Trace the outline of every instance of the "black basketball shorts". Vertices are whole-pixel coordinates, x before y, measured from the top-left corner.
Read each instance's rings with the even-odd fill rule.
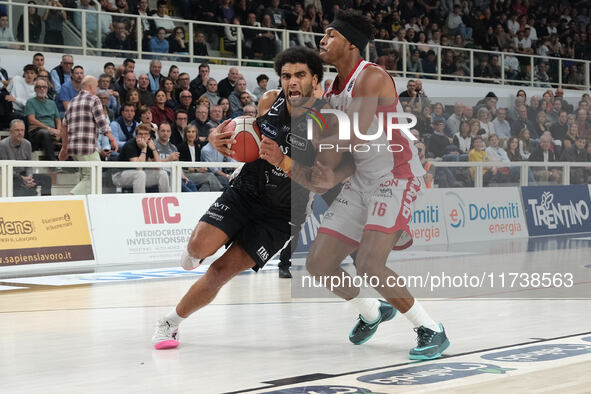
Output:
[[[290,215],[281,215],[274,211],[271,207],[264,205],[264,201],[260,201],[249,195],[242,194],[239,190],[229,186],[223,193],[210,207],[200,220],[218,228],[228,235],[230,242],[237,242],[256,263],[252,270],[257,271],[265,265],[267,261],[281,251],[291,238],[292,227],[290,223]]]

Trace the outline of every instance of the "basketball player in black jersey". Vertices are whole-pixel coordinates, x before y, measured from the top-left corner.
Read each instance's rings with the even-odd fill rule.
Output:
[[[225,245],[230,245],[224,254],[212,263],[205,274],[188,291],[176,307],[159,321],[152,340],[155,349],[165,349],[178,347],[178,327],[182,320],[212,301],[221,287],[240,272],[249,269],[257,270],[286,245],[295,231],[299,231],[299,226],[305,219],[310,192],[290,179],[289,174],[296,180],[298,174],[292,174],[292,168],[298,165],[290,159],[292,146],[289,142],[290,134],[295,134],[297,130],[291,130],[293,111],[293,103],[297,103],[298,110],[309,100],[317,105],[318,101],[310,99],[323,76],[322,63],[317,53],[305,48],[291,48],[278,55],[275,61],[275,69],[280,77],[282,89],[270,91],[264,94],[257,107],[260,117],[256,120],[263,136],[258,160],[244,165],[235,179],[203,216],[193,232],[181,261],[182,267],[189,270],[195,268],[206,258]],[[209,143],[225,156],[232,156],[232,131],[223,131],[229,119],[209,135]],[[302,166],[312,166],[316,158],[315,147],[311,143],[306,146],[306,152],[298,152],[298,158],[305,161]],[[342,159],[336,156],[331,163],[329,158],[322,164],[335,168]],[[306,138],[306,129],[301,127],[302,138]],[[305,180],[300,177],[300,183],[305,185]]]

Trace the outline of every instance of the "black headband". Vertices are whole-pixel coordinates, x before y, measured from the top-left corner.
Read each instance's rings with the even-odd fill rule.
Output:
[[[356,46],[361,53],[364,50],[370,40],[368,36],[357,29],[353,26],[347,22],[339,19],[334,19],[329,25],[328,27],[332,27],[345,37],[350,43]]]

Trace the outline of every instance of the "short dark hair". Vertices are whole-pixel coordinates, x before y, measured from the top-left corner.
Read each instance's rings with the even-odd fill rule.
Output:
[[[23,71],[23,72],[32,71],[34,71],[36,75],[38,71],[36,66],[32,64],[28,64],[24,66]]]
[[[201,63],[198,68],[198,69],[205,68],[210,69],[210,67],[208,63]]]
[[[38,52],[39,53],[35,53],[33,56],[33,58],[37,57],[38,56],[44,57],[44,56],[43,54]]]
[[[319,84],[322,80],[323,76],[323,64],[317,52],[311,49],[303,47],[293,47],[279,53],[275,60],[274,67],[277,75],[281,75],[281,70],[284,65],[288,63],[302,63],[307,65],[313,75],[317,75]]]
[[[115,67],[114,63],[110,62],[108,62],[104,64],[103,69],[104,69],[110,66]]]
[[[110,81],[113,78],[108,74],[104,73],[99,76],[99,81],[100,79],[109,78]]]
[[[157,3],[157,7],[160,7],[162,5],[166,5],[167,7],[167,1],[165,0],[158,0]]]
[[[188,115],[188,112],[186,110],[182,109],[177,109],[175,112],[175,119],[177,118],[178,114],[182,114],[181,113]]]
[[[256,79],[257,83],[257,84],[264,80],[269,80],[269,77],[265,74],[261,74],[259,75],[258,75]]]
[[[122,111],[127,107],[131,107],[135,110],[134,111],[136,110],[135,104],[134,104],[130,102],[125,102],[122,106]]]
[[[359,11],[351,9],[344,10],[337,11],[335,18],[346,22],[365,35],[371,40],[375,37],[376,30],[372,21],[368,17],[364,15]]]
[[[123,63],[124,67],[125,66],[130,63],[134,63],[135,65],[135,60],[130,58],[126,58]]]
[[[84,69],[81,65],[77,65],[75,66],[74,66],[72,70],[80,69],[84,70]]]
[[[156,32],[159,33],[160,31],[164,31],[166,34],[166,29],[162,27],[158,27],[160,28],[157,28]]]

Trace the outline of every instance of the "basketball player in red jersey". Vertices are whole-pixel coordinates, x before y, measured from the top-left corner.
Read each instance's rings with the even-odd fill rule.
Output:
[[[370,142],[396,147],[393,152],[383,149],[360,153],[352,151],[354,164],[348,173],[337,173],[321,165],[314,178],[319,186],[323,185],[327,189],[350,176],[337,199],[332,203],[324,217],[316,239],[311,248],[306,264],[308,271],[317,277],[349,276],[340,266],[345,257],[357,250],[355,262],[358,275],[379,278],[379,284],[375,289],[389,302],[357,297],[360,289],[344,286],[332,291],[356,306],[360,313],[358,322],[348,337],[355,344],[362,344],[374,335],[379,324],[393,318],[397,308],[412,324],[417,334],[418,345],[409,351],[409,359],[423,360],[438,358],[449,345],[443,325],[434,321],[405,287],[389,286],[387,279],[397,275],[385,265],[390,251],[404,249],[413,244],[409,228],[412,206],[424,186],[424,171],[411,137],[395,129],[391,138],[388,142],[385,131],[379,139]],[[372,23],[356,11],[341,11],[328,27],[320,44],[320,56],[324,62],[336,67],[338,75],[323,95],[331,107],[343,110],[353,119],[352,113],[359,114],[359,131],[364,134],[373,134],[378,127],[380,113],[387,119],[386,113],[402,113],[394,81],[388,73],[377,65],[363,60],[362,53],[375,32]],[[351,136],[351,144],[368,142]]]

